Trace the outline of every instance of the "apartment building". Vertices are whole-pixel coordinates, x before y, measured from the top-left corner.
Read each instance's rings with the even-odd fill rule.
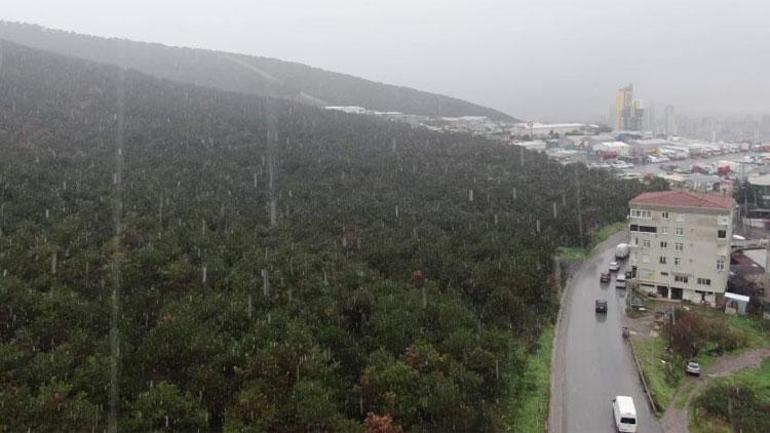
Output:
[[[684,191],[665,191],[640,194],[629,202],[630,209],[629,222],[630,264],[642,291],[656,294],[660,297],[676,300],[687,300],[697,303],[707,302],[712,305],[721,300],[726,289],[730,266],[730,257],[735,201],[728,195],[699,193]]]

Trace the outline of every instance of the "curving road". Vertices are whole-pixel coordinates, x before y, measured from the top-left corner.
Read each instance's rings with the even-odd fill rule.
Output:
[[[621,336],[626,290],[614,289],[614,275],[611,284],[599,285],[600,272],[606,272],[610,263],[614,258],[614,246],[624,238],[622,233],[614,236],[594,250],[594,254],[583,262],[573,274],[568,284],[559,322],[551,373],[552,382],[549,421],[549,433],[592,433],[615,432],[611,408],[611,398],[616,395],[627,395],[633,397],[639,422],[638,433],[661,433],[662,429],[650,408],[643,390],[630,349]],[[608,314],[598,316],[594,311],[594,300],[601,297],[608,301]]]

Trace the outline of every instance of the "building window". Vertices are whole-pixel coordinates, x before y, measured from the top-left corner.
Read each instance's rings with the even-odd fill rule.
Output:
[[[662,264],[667,264],[667,258],[664,256],[660,256],[659,259],[659,263]]]
[[[665,219],[669,219],[669,212],[667,211],[663,211],[661,214],[662,218]]]
[[[684,284],[688,283],[688,277],[686,276],[675,275],[674,278],[675,282],[686,283]]]
[[[657,228],[653,226],[639,226],[639,231],[645,233],[657,233]]]
[[[632,218],[651,219],[652,214],[650,210],[630,209],[630,215]]]
[[[706,278],[697,278],[697,284],[699,285],[710,286],[711,282],[711,280]]]
[[[724,271],[725,267],[725,261],[724,257],[721,257],[717,259],[716,265],[716,269],[719,273],[720,272]]]
[[[683,251],[684,244],[679,242],[678,242],[676,243],[675,244],[675,250],[678,251]]]
[[[675,233],[678,236],[684,236],[684,228],[680,227],[677,227]]]
[[[630,209],[630,213],[631,217],[632,217],[636,218],[640,216],[639,210],[637,209]]]
[[[681,259],[677,257],[678,258],[674,258],[674,264],[675,266],[679,266],[680,264]]]
[[[630,231],[633,232],[638,232],[638,225],[634,224],[631,224],[630,227]]]
[[[644,240],[643,241],[643,248],[649,248],[650,246],[650,240],[646,239]]]
[[[667,242],[665,241],[661,241],[660,244],[660,248],[665,248],[663,249],[667,248]]]
[[[727,238],[726,237],[726,230],[721,229],[719,230],[718,231],[718,238],[723,239]]]

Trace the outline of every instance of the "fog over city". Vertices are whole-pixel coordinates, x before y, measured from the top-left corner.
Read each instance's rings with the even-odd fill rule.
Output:
[[[770,28],[767,24],[770,6],[763,0],[718,1],[714,0],[649,0],[645,2],[617,0],[558,0],[474,1],[438,0],[408,1],[282,0],[205,2],[197,0],[141,0],[104,2],[95,0],[45,1],[3,1],[2,19],[38,24],[53,28],[97,35],[237,52],[294,61],[374,80],[458,97],[526,119],[590,121],[606,117],[617,87],[633,82],[638,98],[647,104],[674,105],[680,113],[699,115],[718,114],[767,113],[770,96],[770,80],[766,72],[770,66]]]

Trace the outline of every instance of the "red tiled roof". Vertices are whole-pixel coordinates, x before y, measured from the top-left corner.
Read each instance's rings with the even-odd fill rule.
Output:
[[[664,191],[660,192],[653,192],[643,193],[637,196],[629,202],[633,205],[655,205],[673,207],[692,208],[731,209],[735,208],[735,201],[731,196],[718,194],[708,194],[685,191]]]

